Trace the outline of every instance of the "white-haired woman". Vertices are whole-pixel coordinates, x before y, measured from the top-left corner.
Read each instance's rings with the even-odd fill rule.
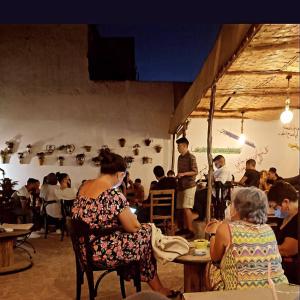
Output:
[[[210,234],[210,249],[212,261],[219,267],[212,267],[209,272],[211,289],[226,289],[226,290],[264,287],[269,284],[269,279],[272,279],[275,284],[287,282],[281,264],[281,257],[278,248],[275,236],[270,226],[266,224],[267,218],[268,201],[264,192],[255,187],[241,188],[235,195],[231,212],[231,222],[218,222],[212,221],[207,225],[206,232]],[[270,276],[267,275],[270,270]]]

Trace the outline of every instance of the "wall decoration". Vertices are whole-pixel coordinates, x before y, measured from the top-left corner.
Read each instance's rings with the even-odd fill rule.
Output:
[[[8,141],[5,142],[5,143],[7,146],[7,152],[8,154],[12,154],[13,152],[14,142]]]
[[[86,145],[82,147],[84,148],[86,152],[91,152],[91,150],[92,146]]]
[[[31,154],[32,150],[32,146],[33,145],[29,144],[26,146],[26,150],[28,154]]]
[[[84,164],[85,158],[85,154],[83,153],[79,154],[77,154],[76,157],[76,161],[78,165],[82,166]]]
[[[152,158],[148,157],[146,157],[146,156],[142,158],[142,160],[143,164],[147,164],[152,163]]]
[[[44,152],[41,152],[37,153],[37,155],[39,160],[39,164],[42,165],[44,164],[45,158],[45,153]]]
[[[46,145],[46,154],[50,155],[55,151],[56,147],[55,145]]]
[[[63,151],[61,150],[66,150],[66,153],[71,154],[75,151],[75,145],[73,144],[69,144],[65,145],[62,145],[58,147],[58,150]]]
[[[289,143],[288,146],[289,147],[294,150],[296,150],[300,151],[300,149],[299,144],[294,143],[296,144]]]
[[[139,151],[140,145],[139,144],[135,144],[133,147],[133,152],[135,156],[139,155]]]
[[[64,164],[64,160],[66,159],[62,156],[59,156],[57,159],[59,163],[60,166],[63,166]]]
[[[93,164],[94,162],[94,166],[99,167],[100,167],[101,163],[101,161],[99,156],[95,156],[97,157],[93,157],[92,160]]]
[[[269,151],[268,146],[265,146],[263,150],[259,151],[256,148],[254,154],[250,156],[245,159],[241,160],[240,158],[238,161],[235,165],[236,168],[239,173],[243,172],[245,168],[246,162],[246,161],[250,159],[254,159],[259,166],[261,164],[263,160],[265,155],[268,154]]]
[[[121,147],[124,147],[126,143],[126,139],[125,138],[121,138],[118,140]]]
[[[212,153],[216,153],[231,154],[240,154],[241,152],[241,148],[225,148],[221,147],[219,148],[212,148]],[[207,147],[196,147],[195,149],[191,149],[192,152],[201,153],[207,153]]]
[[[229,131],[223,129],[219,131],[221,133],[227,136],[236,140],[239,140],[240,137],[237,135]],[[253,148],[257,148],[256,147],[254,143],[247,140],[245,140],[245,144]]]
[[[126,163],[128,168],[130,168],[130,167],[134,160],[134,157],[130,156],[125,156],[124,159]]]
[[[8,160],[9,154],[7,150],[8,149],[5,149],[0,151],[0,155],[2,160],[3,165],[4,164],[8,163]]]
[[[296,140],[298,140],[299,136],[299,127],[291,126],[283,126],[282,130],[278,135],[284,136],[288,139],[293,138]]]
[[[146,146],[149,146],[151,144],[152,140],[149,138],[145,139],[144,138],[144,142]]]
[[[154,148],[157,153],[160,153],[162,149],[162,146],[160,145],[155,145]]]
[[[18,155],[20,165],[21,164],[23,163],[24,156],[24,152],[19,152]]]

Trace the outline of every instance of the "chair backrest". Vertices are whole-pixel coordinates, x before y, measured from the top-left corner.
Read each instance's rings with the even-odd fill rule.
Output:
[[[171,219],[171,223],[173,226],[174,222],[174,204],[175,190],[171,189],[167,190],[151,190],[150,193],[150,222],[153,222],[153,220],[158,219]],[[170,214],[168,215],[160,216],[154,215],[154,207],[170,207]]]

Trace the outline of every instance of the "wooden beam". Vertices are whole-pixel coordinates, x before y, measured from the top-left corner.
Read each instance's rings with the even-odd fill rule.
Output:
[[[215,100],[216,88],[216,84],[214,83],[211,89],[212,90],[211,95],[210,107],[208,119],[208,125],[207,146],[207,156],[209,169],[208,170],[208,180],[207,199],[206,220],[208,223],[211,219],[211,205],[212,189],[213,169],[212,148],[212,126],[214,114]]]
[[[299,39],[297,38],[293,39],[286,42],[280,43],[263,44],[251,45],[251,44],[244,50],[247,51],[256,51],[273,50],[277,50],[284,49],[282,50],[288,49],[292,50],[293,49],[299,50]],[[280,38],[284,38],[284,35],[283,37]]]
[[[290,75],[295,76],[299,76],[300,74],[299,72],[291,72],[279,70],[265,70],[261,71],[255,70],[238,70],[234,71],[227,71],[225,74],[225,76],[229,75],[230,76],[249,75],[263,75],[261,76],[270,75],[281,75],[285,76]]]
[[[234,92],[233,91],[232,96],[229,97],[224,103],[221,107],[221,109],[222,111],[229,102],[234,95],[235,94],[237,93],[235,92]]]

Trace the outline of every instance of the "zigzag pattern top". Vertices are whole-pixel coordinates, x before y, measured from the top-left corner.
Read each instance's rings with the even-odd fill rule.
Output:
[[[240,289],[264,287],[268,285],[268,264],[271,263],[271,278],[275,284],[279,283],[288,282],[284,274],[281,264],[281,258],[274,233],[269,225],[258,225],[246,223],[240,221],[229,223],[229,229],[231,233],[231,244],[225,254],[221,262],[221,272],[226,290],[235,289]]]

